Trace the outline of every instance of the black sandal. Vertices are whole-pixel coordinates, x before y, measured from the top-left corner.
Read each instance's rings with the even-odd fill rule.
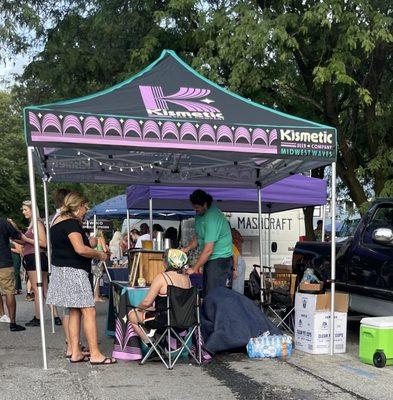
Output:
[[[91,359],[87,356],[83,356],[81,359],[77,360],[72,360],[70,356],[69,361],[72,363],[76,363],[87,362]]]
[[[107,365],[116,364],[117,362],[117,360],[112,358],[106,357],[100,362],[94,362],[90,361],[90,364],[93,365]],[[111,362],[106,362],[109,361]]]
[[[81,352],[84,356],[90,357],[90,352],[88,348],[87,347],[80,344],[80,348]],[[71,355],[67,355],[69,354],[65,353],[65,357],[68,359],[69,359],[73,356]],[[68,345],[67,340],[66,342],[65,342],[68,347]]]

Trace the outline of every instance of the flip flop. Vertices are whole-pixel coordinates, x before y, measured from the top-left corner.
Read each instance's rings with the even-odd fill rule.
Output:
[[[90,361],[90,364],[93,365],[107,365],[116,364],[117,362],[118,361],[112,358],[106,357],[100,362],[94,362]],[[110,362],[107,362],[108,361]]]
[[[90,357],[90,352],[88,348],[86,346],[80,345],[80,348],[83,355],[86,356]],[[68,360],[69,359],[73,356],[71,355],[65,354],[65,356]],[[67,346],[67,341],[66,344]]]
[[[87,362],[91,359],[87,356],[83,356],[81,359],[77,360],[72,360],[70,356],[69,361],[72,363],[76,363]]]

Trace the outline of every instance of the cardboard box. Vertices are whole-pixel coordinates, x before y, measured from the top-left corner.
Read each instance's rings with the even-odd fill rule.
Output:
[[[282,264],[274,264],[274,272],[279,273],[292,273],[292,264],[288,265]]]
[[[330,293],[317,295],[297,293],[295,300],[295,348],[302,351],[313,354],[328,354],[330,351],[330,333],[331,315],[329,310],[330,306]],[[335,325],[334,340],[334,349],[335,353],[344,353],[346,349],[347,314],[348,306],[348,295],[343,293],[336,293],[335,300],[335,312],[334,321]]]
[[[323,288],[323,282],[315,283],[302,282],[299,287],[300,292],[301,291],[310,292],[320,292]]]
[[[330,312],[325,311],[302,315],[302,314],[295,311],[295,348],[302,351],[312,354],[329,354],[330,350],[330,335],[331,317]],[[346,349],[347,314],[348,313],[335,312],[334,323],[334,353],[345,353]]]
[[[331,297],[329,292],[322,294],[313,294],[301,293],[297,292],[295,299],[295,309],[299,309],[299,310],[316,312],[317,311],[326,311],[330,310],[330,303]],[[347,313],[349,300],[348,294],[344,293],[336,292],[335,295],[335,311]]]

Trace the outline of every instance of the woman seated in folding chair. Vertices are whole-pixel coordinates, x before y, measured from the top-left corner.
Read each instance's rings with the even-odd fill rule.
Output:
[[[191,282],[188,275],[184,272],[187,261],[187,255],[179,249],[170,249],[166,251],[164,259],[165,267],[165,272],[157,276],[153,281],[146,297],[137,307],[129,312],[128,316],[133,328],[146,345],[150,342],[143,331],[138,325],[138,323],[142,324],[149,330],[157,330],[164,329],[167,324],[167,289],[170,285],[186,289],[191,288]]]

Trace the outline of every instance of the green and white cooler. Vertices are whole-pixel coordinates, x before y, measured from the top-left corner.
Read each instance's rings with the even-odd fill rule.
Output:
[[[359,355],[360,360],[364,363],[374,365],[380,369],[386,365],[393,365],[393,317],[374,317],[372,318],[363,318],[361,321],[360,332]]]

